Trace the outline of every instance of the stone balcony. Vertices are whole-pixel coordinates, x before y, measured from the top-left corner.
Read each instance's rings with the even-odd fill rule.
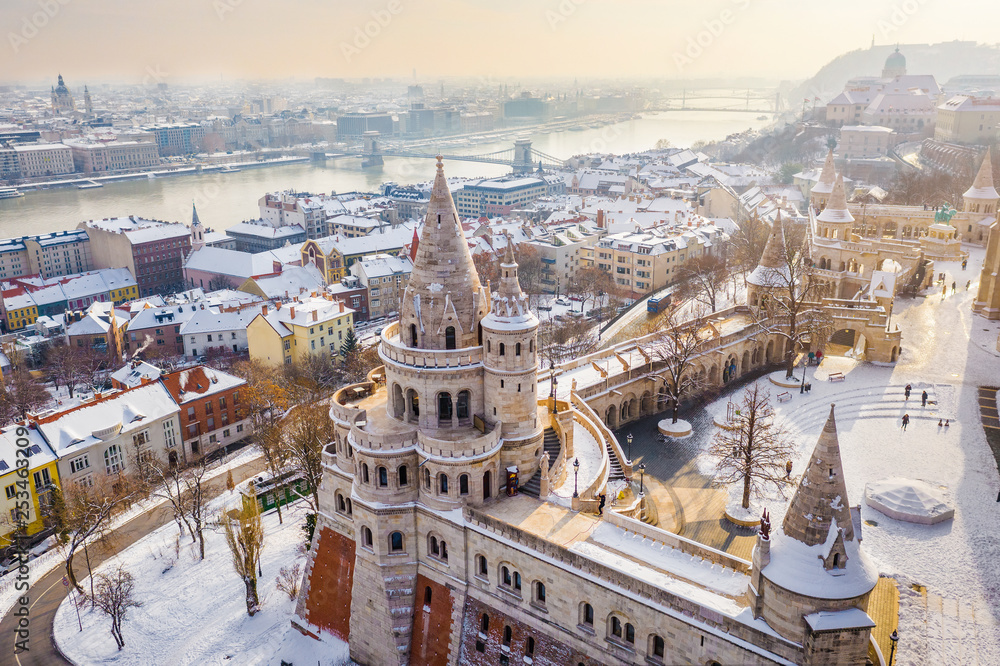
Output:
[[[399,334],[399,323],[395,322],[386,328],[381,335],[381,343],[379,349],[380,355],[385,362],[416,368],[426,369],[471,368],[482,364],[482,347],[475,347],[447,350],[415,349],[404,345]]]

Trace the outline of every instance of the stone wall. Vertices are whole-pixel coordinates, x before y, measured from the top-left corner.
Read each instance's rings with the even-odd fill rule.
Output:
[[[314,626],[327,631],[345,641],[350,637],[351,597],[355,559],[355,544],[353,539],[340,533],[321,521],[317,526],[304,575],[304,582],[296,609],[297,616]]]
[[[449,664],[450,641],[453,629],[452,625],[453,601],[450,590],[445,586],[418,573],[416,577],[413,614],[413,632],[411,636],[410,666],[445,666]]]

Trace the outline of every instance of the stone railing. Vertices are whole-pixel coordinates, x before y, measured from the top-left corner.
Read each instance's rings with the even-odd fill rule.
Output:
[[[417,430],[400,433],[371,433],[353,425],[350,430],[352,443],[355,449],[363,453],[368,452],[372,453],[397,451],[413,447],[417,442]]]
[[[433,438],[421,432],[418,433],[418,445],[421,452],[427,456],[446,459],[474,458],[486,455],[499,448],[501,431],[500,422],[493,423],[490,430],[476,438],[459,442]]]
[[[747,641],[758,647],[772,652],[780,657],[796,663],[802,662],[801,646],[781,638],[770,632],[765,632],[639,578],[584,556],[469,507],[465,507],[462,511],[468,527],[489,534],[493,534],[547,559],[555,566],[573,569],[599,584],[617,587],[653,606],[664,606],[694,622],[702,624],[730,635],[730,639]]]
[[[605,520],[617,526],[656,542],[661,543],[685,553],[744,574],[749,574],[752,564],[748,561],[653,526],[636,519],[612,511],[605,513]]]
[[[331,419],[349,426],[353,426],[360,422],[365,422],[367,418],[366,410],[349,404],[349,401],[356,401],[369,396],[376,391],[379,386],[375,383],[366,381],[346,386],[335,392],[330,402],[330,409],[329,414]]]
[[[607,449],[605,445],[605,436],[600,427],[600,420],[596,424],[592,421],[596,416],[592,411],[588,414],[578,410],[574,410],[574,421],[581,424],[594,438],[601,450],[601,463],[596,476],[587,487],[579,491],[579,497],[573,498],[573,510],[579,510],[596,511],[599,504],[599,495],[606,489],[610,473],[610,464]]]
[[[594,425],[597,431],[595,436],[600,444],[610,443],[625,476],[631,478],[633,470],[631,461],[626,456],[615,436],[599,417],[578,393],[572,392],[571,398],[573,405],[583,414],[587,417],[587,421]]]
[[[432,369],[437,368],[460,368],[476,366],[482,364],[482,347],[473,347],[449,350],[416,349],[403,345],[395,333],[398,329],[398,322],[383,332],[379,353],[383,360],[411,367]],[[390,336],[390,330],[395,334]]]
[[[552,397],[537,400],[538,407],[545,407],[549,416],[549,423],[560,439],[560,452],[556,459],[549,461],[549,488],[561,486],[562,478],[566,471],[567,445],[570,436],[563,431],[563,427],[556,415],[552,413],[553,398]],[[556,400],[557,409],[560,414],[570,411],[572,407],[569,401]]]

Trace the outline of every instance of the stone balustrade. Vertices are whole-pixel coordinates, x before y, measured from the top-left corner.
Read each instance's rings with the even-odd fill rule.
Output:
[[[418,435],[416,430],[399,433],[375,433],[369,432],[355,425],[351,427],[350,435],[352,444],[357,451],[364,453],[394,452],[411,448],[417,444]]]
[[[399,335],[399,325],[397,321],[385,329],[382,334],[382,343],[379,349],[379,353],[383,360],[397,364],[416,368],[429,369],[468,368],[482,364],[482,347],[473,347],[449,350],[416,349],[403,345]]]
[[[357,401],[374,393],[378,387],[375,383],[366,381],[346,386],[335,392],[330,402],[330,409],[329,414],[331,419],[347,426],[353,426],[358,423],[364,423],[367,418],[366,410],[349,404],[349,401]]]
[[[600,418],[577,392],[571,392],[571,398],[572,402],[579,412],[586,416],[586,420],[596,428],[595,436],[600,444],[610,443],[626,478],[631,478],[633,470],[632,463],[626,456],[615,436]]]
[[[434,438],[422,432],[418,433],[418,445],[421,453],[429,457],[444,459],[467,459],[481,457],[491,453],[499,448],[501,430],[499,422],[493,424],[490,430],[475,439],[465,439],[460,442]]]

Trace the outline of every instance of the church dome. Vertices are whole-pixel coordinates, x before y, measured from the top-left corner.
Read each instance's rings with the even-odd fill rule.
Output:
[[[905,69],[906,65],[906,59],[899,51],[898,46],[894,52],[889,55],[885,62],[885,69]]]

